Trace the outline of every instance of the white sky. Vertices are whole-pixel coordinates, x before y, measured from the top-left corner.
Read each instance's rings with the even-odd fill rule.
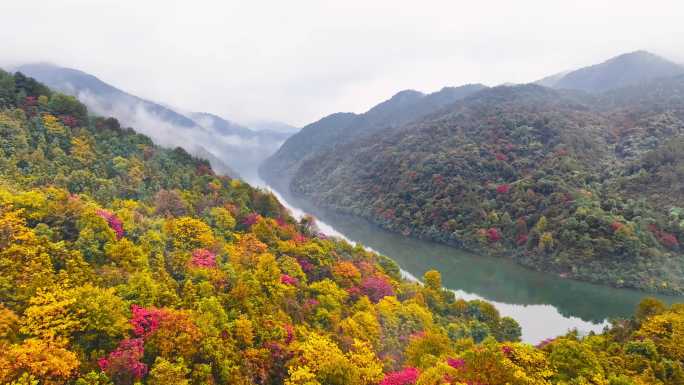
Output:
[[[469,1],[339,0],[242,0],[207,1],[135,0],[0,0],[0,66],[45,61],[86,71],[133,94],[186,109],[213,112],[239,121],[274,119],[301,126],[335,111],[361,112],[405,88],[432,92],[444,86],[478,82],[494,85],[506,82],[528,82],[559,71],[596,63],[618,54],[642,48],[684,63],[684,1],[678,0],[563,0],[473,0]]]

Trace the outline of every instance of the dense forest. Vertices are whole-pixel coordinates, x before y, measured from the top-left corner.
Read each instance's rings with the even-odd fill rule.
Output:
[[[378,130],[367,136],[354,136],[344,142],[307,155],[289,174],[293,177],[286,182],[294,193],[311,198],[317,205],[367,218],[383,227],[405,235],[438,241],[481,253],[511,258],[526,266],[566,277],[611,285],[665,293],[684,293],[684,136],[684,76],[675,76],[592,94],[577,90],[560,90],[534,85],[503,86],[477,91],[452,104],[402,126]],[[591,74],[590,79],[611,79]],[[650,55],[646,64],[652,68]]]
[[[260,167],[260,174],[272,184],[281,189],[286,189],[296,170],[309,158],[319,153],[331,150],[336,147],[361,138],[366,138],[379,131],[396,128],[434,112],[487,87],[480,84],[472,84],[459,87],[445,87],[439,91],[429,94],[425,94],[412,90],[405,90],[396,94],[391,98],[375,106],[363,114],[345,113],[336,113],[303,127],[299,133],[291,137],[279,148],[277,152],[264,161]]]
[[[410,384],[681,384],[684,380],[684,349],[679,342],[684,331],[684,308],[676,304],[669,308],[654,300],[644,300],[631,320],[615,321],[604,334],[581,337],[572,332],[533,346],[519,342],[520,328],[514,320],[500,316],[492,305],[483,301],[464,301],[442,287],[439,272],[426,272],[422,284],[401,279],[397,265],[387,258],[318,233],[311,217],[295,221],[270,193],[255,189],[240,181],[215,174],[206,161],[193,158],[181,149],[163,149],[111,118],[93,117],[75,98],[56,93],[24,75],[0,72],[0,383],[16,385],[198,384],[378,384],[387,385]]]

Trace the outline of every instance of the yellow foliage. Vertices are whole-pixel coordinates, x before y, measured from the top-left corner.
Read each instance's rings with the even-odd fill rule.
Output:
[[[49,114],[43,114],[43,124],[48,132],[49,134],[56,135],[64,135],[66,132],[65,128],[60,122],[58,118],[53,115]]]
[[[253,332],[253,326],[251,320],[247,318],[243,315],[234,321],[234,327],[235,335],[238,341],[244,346],[252,346],[254,337]]]
[[[353,365],[359,369],[360,384],[375,384],[381,380],[383,376],[383,366],[376,356],[370,344],[355,338],[351,351],[347,355],[352,365]]]
[[[172,241],[173,247],[180,250],[191,251],[198,248],[209,248],[214,242],[214,240],[211,229],[207,224],[200,220],[195,218],[185,216],[166,221],[166,230]]]
[[[6,301],[25,300],[32,296],[37,288],[51,286],[53,278],[53,271],[50,256],[52,245],[43,240],[37,238],[34,232],[25,226],[25,221],[21,216],[19,211],[7,210],[0,207],[0,297]]]
[[[96,156],[92,149],[89,138],[83,136],[79,137],[74,137],[71,141],[71,155],[85,165],[89,165],[94,160]]]
[[[303,366],[291,367],[288,370],[288,377],[285,381],[284,385],[321,385],[321,383],[317,380],[315,375],[308,366],[304,365]]]
[[[680,361],[684,361],[684,344],[681,342],[684,341],[684,314],[671,311],[652,316],[642,323],[640,330],[638,331],[638,335],[652,339],[656,344],[660,353],[671,359]]]
[[[355,339],[367,341],[377,347],[379,343],[381,334],[381,327],[375,315],[366,311],[360,311],[345,319],[340,323],[340,327],[345,335]]]
[[[31,338],[24,341],[20,344],[12,345],[7,351],[0,353],[0,382],[5,383],[17,378],[25,371],[39,379],[41,384],[50,385],[64,384],[76,375],[79,365],[79,361],[76,354],[49,341]]]
[[[29,307],[25,310],[20,329],[22,333],[48,340],[53,340],[59,337],[68,337],[73,333],[81,328],[81,323],[79,319],[81,313],[75,308],[76,300],[73,291],[61,286],[45,288],[39,289],[34,297],[29,300]]]
[[[334,383],[354,385],[367,385],[376,384],[381,378],[382,366],[373,352],[365,342],[355,341],[350,352],[345,354],[329,337],[314,333],[310,333],[304,341],[295,344],[296,358],[291,361],[289,369],[290,376],[285,382],[289,384],[323,384]],[[316,379],[312,378],[310,374],[314,374]]]

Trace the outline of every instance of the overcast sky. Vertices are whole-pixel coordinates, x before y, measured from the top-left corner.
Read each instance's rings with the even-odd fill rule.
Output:
[[[618,54],[642,48],[684,63],[684,2],[680,0],[519,0],[479,1],[327,0],[162,1],[142,0],[0,0],[0,66],[40,61],[81,69],[133,94],[190,110],[210,111],[239,121],[262,119],[278,120],[300,126],[336,111],[362,112],[404,88],[430,92],[451,85],[479,82],[492,85],[508,82],[528,82],[556,72],[599,62]]]

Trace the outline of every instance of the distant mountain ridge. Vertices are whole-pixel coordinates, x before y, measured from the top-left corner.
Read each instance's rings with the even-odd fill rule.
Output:
[[[684,94],[684,70],[678,65],[650,53],[640,51],[619,56],[597,65],[546,77],[537,83],[474,89],[453,97],[448,89],[427,96],[413,90],[402,91],[363,114],[343,113],[332,114],[303,128],[262,165],[260,172],[274,187],[308,198],[316,206],[362,217],[384,228],[408,236],[446,243],[480,253],[507,257],[529,267],[578,279],[657,292],[684,293]],[[432,98],[445,102],[425,102]]]
[[[540,80],[536,83],[559,89],[572,89],[590,92],[600,92],[637,84],[660,78],[670,77],[684,73],[683,66],[646,51],[637,51],[612,58],[602,63],[572,71],[557,79],[551,77]]]
[[[91,104],[98,103],[96,110],[110,110],[116,106],[126,106],[132,109],[142,107],[149,113],[159,117],[163,121],[183,127],[194,127],[198,125],[189,118],[160,104],[132,95],[101,80],[95,76],[76,69],[62,67],[45,63],[19,65],[16,70],[34,78],[59,91],[71,95],[78,96],[84,93],[97,100],[85,101]],[[125,117],[117,116],[117,118],[125,123]]]
[[[165,146],[181,146],[192,154],[208,158],[217,171],[225,172],[234,177],[252,178],[256,176],[257,165],[265,158],[273,153],[292,132],[288,132],[284,127],[291,127],[281,123],[284,132],[264,130],[255,131],[217,115],[205,112],[180,113],[172,108],[131,94],[113,86],[92,75],[82,71],[46,63],[20,65],[14,69],[38,80],[57,90],[77,97],[93,111],[102,115],[115,117],[125,125],[135,127]],[[273,127],[278,127],[278,122],[272,122]]]
[[[368,136],[380,130],[400,126],[435,112],[467,96],[486,88],[486,86],[479,84],[471,84],[458,87],[445,87],[434,93],[426,94],[413,90],[404,90],[397,93],[389,99],[373,107],[363,114],[347,113],[334,113],[304,127],[296,134],[290,137],[277,152],[265,161],[260,168],[260,174],[275,185],[287,184],[287,179],[293,175],[300,164],[307,158],[330,147],[338,146],[349,141]]]

